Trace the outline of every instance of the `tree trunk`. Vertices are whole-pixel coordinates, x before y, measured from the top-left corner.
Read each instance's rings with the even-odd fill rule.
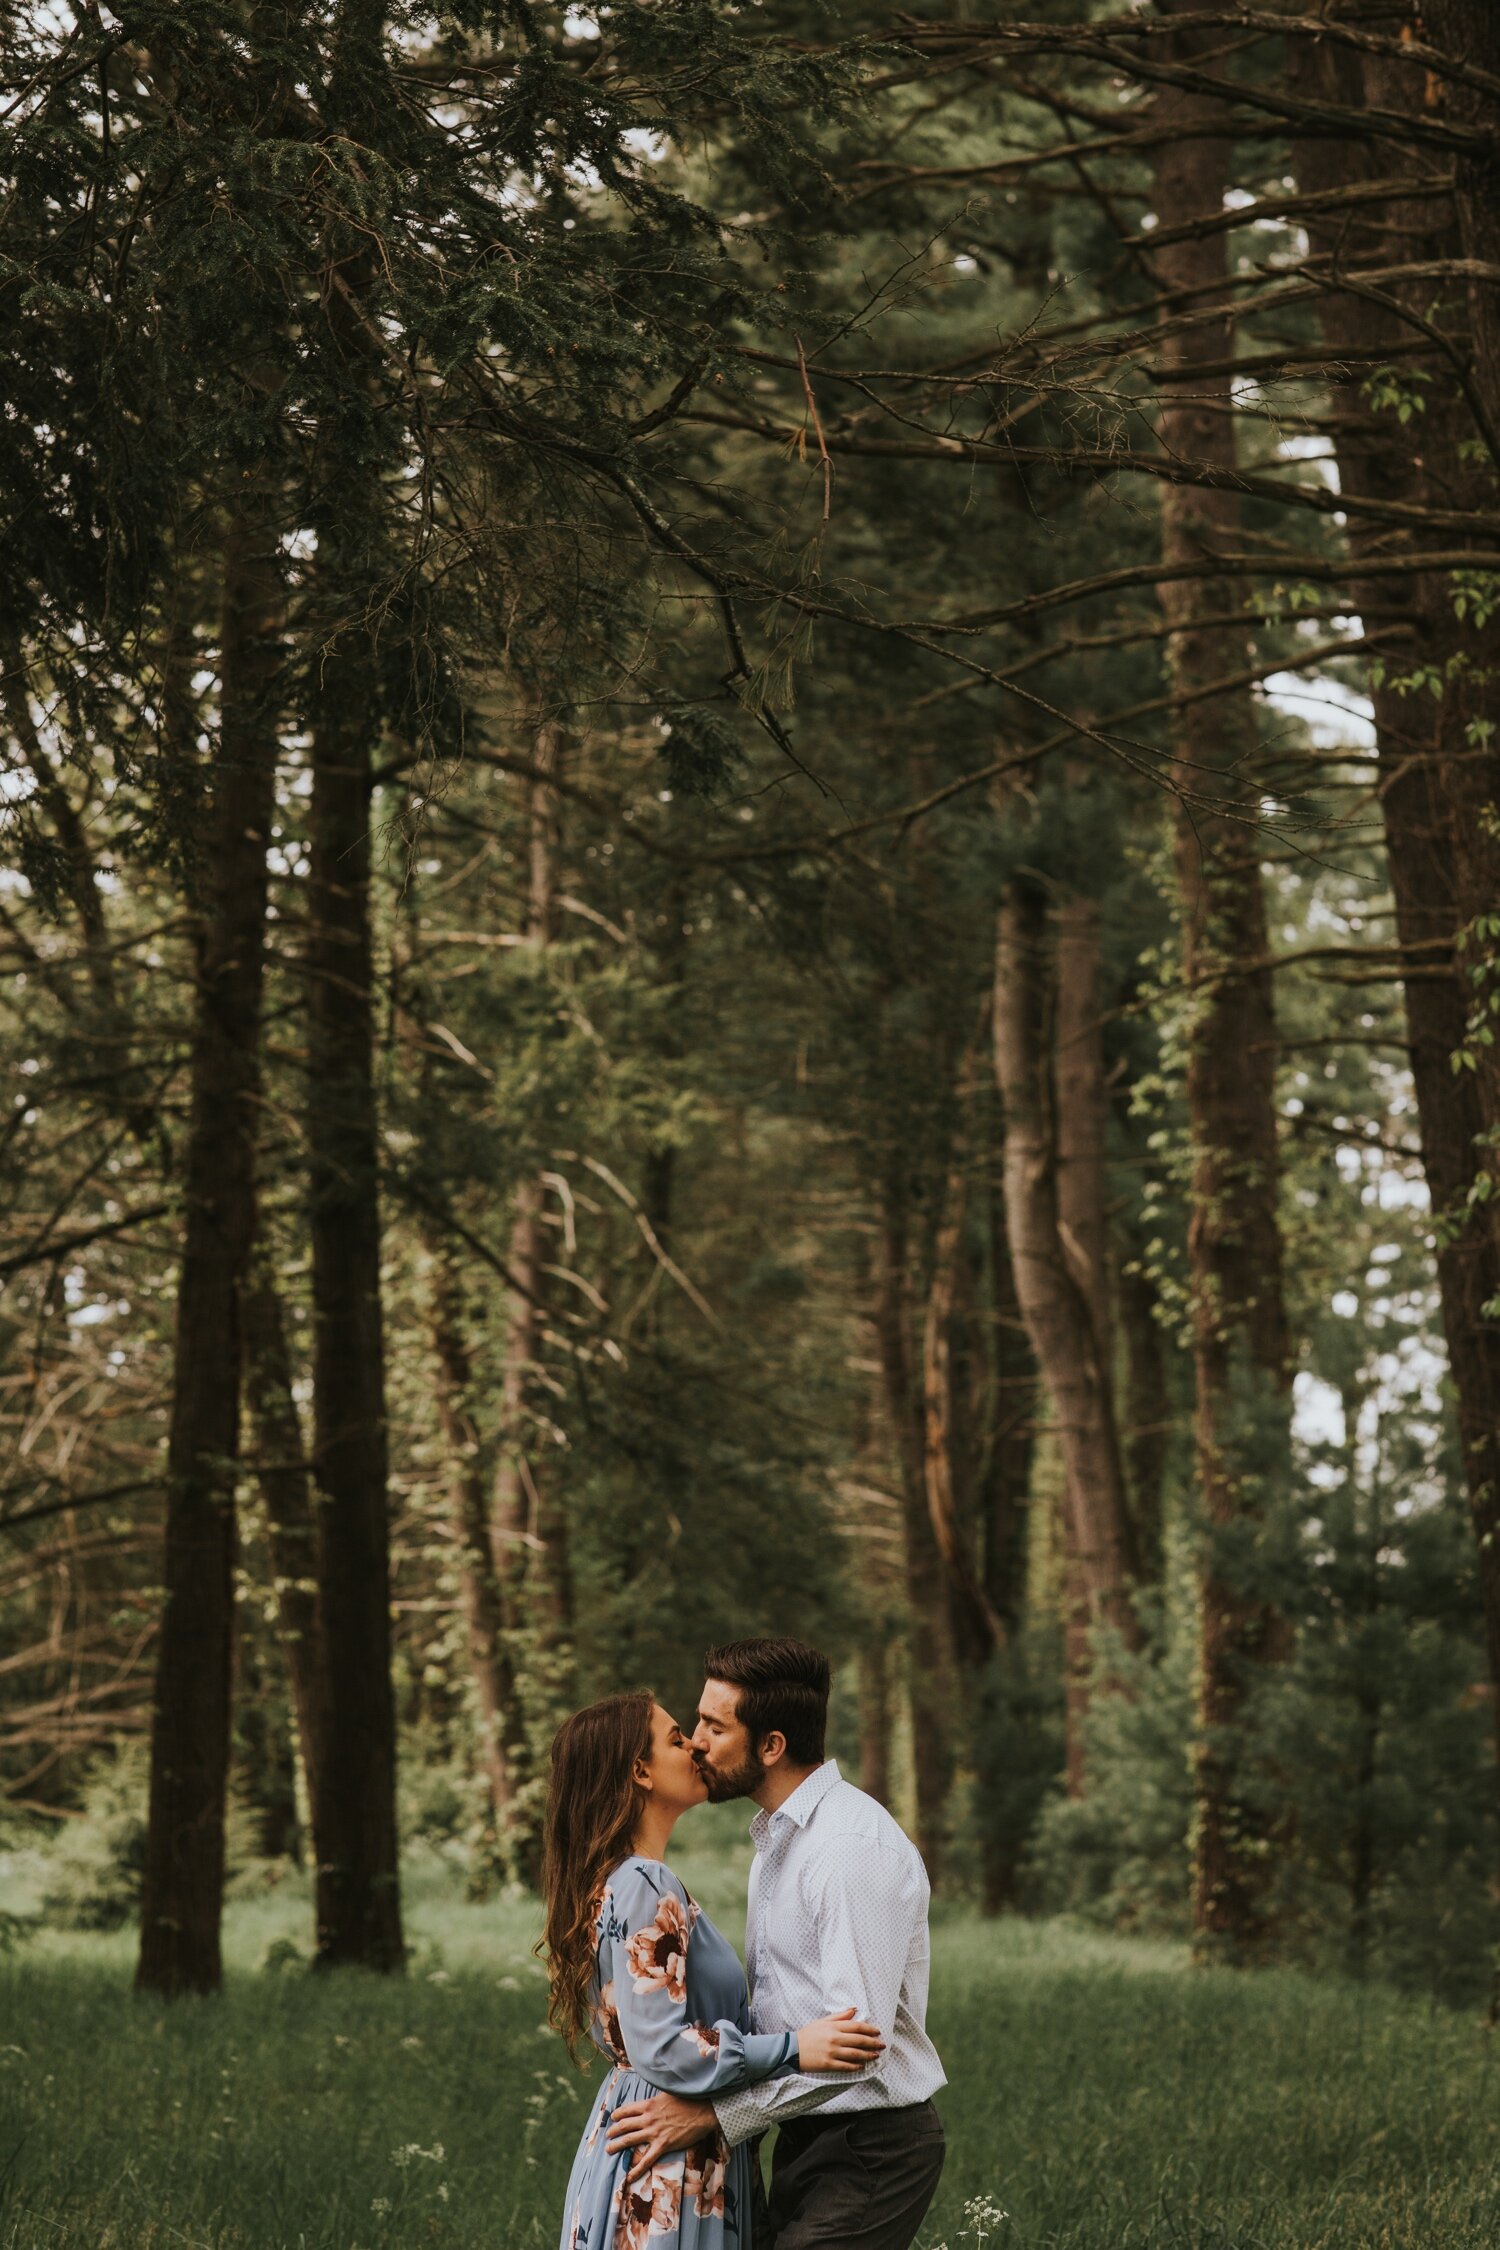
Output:
[[[881,1803],[889,1806],[891,1794],[891,1718],[892,1688],[889,1643],[883,1631],[862,1640],[858,1658],[860,1788]]]
[[[1133,1541],[1115,1428],[1108,1367],[1096,1346],[1095,1317],[1083,1284],[1088,1255],[1083,1245],[1066,1248],[1058,1194],[1058,1147],[1045,1016],[1047,993],[1047,921],[1044,901],[1036,890],[1016,883],[1005,893],[998,915],[994,1016],[995,1066],[1004,1115],[1004,1184],[1006,1224],[1018,1303],[1051,1405],[1063,1463],[1077,1600],[1092,1626],[1107,1623],[1130,1649],[1141,1643],[1130,1595],[1134,1569]]]
[[[1189,1238],[1196,1389],[1195,1440],[1208,1543],[1201,1585],[1194,1919],[1198,1935],[1251,1954],[1269,1935],[1263,1903],[1273,1871],[1272,1836],[1242,1795],[1236,1740],[1254,1670],[1285,1652],[1282,1623],[1228,1565],[1229,1542],[1253,1530],[1289,1429],[1289,1354],[1283,1301],[1275,1095],[1276,1039],[1270,971],[1241,966],[1266,958],[1267,925],[1253,823],[1259,803],[1250,775],[1257,730],[1250,691],[1242,686],[1174,713],[1175,856],[1185,977],[1196,994],[1186,1079],[1193,1157]],[[1212,295],[1194,295],[1197,323],[1164,338],[1164,394],[1158,436],[1167,457],[1233,470],[1235,453],[1231,378],[1202,370],[1231,356],[1232,324],[1201,317]],[[1156,124],[1169,133],[1156,158],[1155,206],[1163,229],[1221,212],[1232,151],[1216,99],[1171,86],[1158,93]],[[1245,636],[1203,624],[1216,606],[1211,581],[1187,576],[1162,584],[1171,685],[1182,699],[1249,665]],[[1186,483],[1162,486],[1163,562],[1187,567],[1241,542],[1237,494]],[[1163,292],[1211,292],[1226,281],[1222,236],[1168,243],[1154,256]],[[1165,45],[1174,61],[1191,65],[1213,48],[1218,32],[1181,29]],[[1157,0],[1159,16],[1189,13],[1196,0]]]
[[[511,1712],[505,1746],[512,1790],[509,1848],[524,1878],[535,1881],[540,1868],[540,1792],[524,1786],[539,1775],[547,1738],[562,1715],[572,1604],[567,1520],[556,1475],[544,1462],[539,1436],[548,1426],[543,1350],[549,1264],[544,1181],[532,1174],[515,1191],[506,1263],[511,1278],[500,1402],[499,1456],[488,1521],[494,1578],[515,1693],[508,1700]],[[527,785],[528,881],[525,941],[532,954],[543,957],[555,938],[559,845],[559,796],[549,779],[533,779]],[[547,777],[557,773],[563,757],[563,728],[551,719],[536,727],[531,762]]]
[[[873,1296],[868,1234],[862,1228],[854,1237],[853,1295],[858,1306],[861,1348],[853,1366],[860,1380],[855,1396],[851,1449],[853,1476],[846,1500],[845,1534],[854,1553],[861,1598],[860,1636],[857,1663],[861,1787],[883,1804],[891,1805],[893,1714],[897,1677],[892,1645],[899,1631],[900,1581],[887,1517],[900,1514],[886,1487],[889,1468],[885,1429],[883,1365],[871,1310]]]
[[[906,1203],[903,1183],[894,1179],[885,1181],[873,1313],[887,1410],[897,1462],[909,1620],[908,1683],[916,1805],[916,1840],[934,1890],[941,1878],[947,1794],[951,1779],[950,1666],[942,1569],[927,1503],[922,1415],[913,1377],[911,1299]]]
[[[274,798],[281,589],[274,542],[265,523],[244,514],[230,526],[225,559],[221,648],[221,713],[206,900],[201,914],[189,1121],[184,1171],[184,1247],[176,1315],[164,1557],[165,1594],[154,1692],[149,1799],[137,1987],[167,1995],[217,1990],[221,1981],[220,1941],[233,1627],[234,1494],[238,1453],[243,1294],[252,1244],[268,843]]]
[[[1128,1251],[1118,1278],[1119,1322],[1124,1348],[1122,1437],[1136,1541],[1142,1572],[1149,1579],[1159,1578],[1162,1567],[1162,1508],[1171,1419],[1166,1357],[1155,1288],[1149,1274],[1140,1269],[1145,1244],[1127,1237]]]
[[[987,1394],[983,1408],[984,1442],[977,1497],[986,1596],[1010,1635],[1020,1620],[1025,1600],[1025,1540],[1037,1412],[1037,1371],[1020,1310],[1004,1216],[1003,1183],[991,1181],[986,1187],[989,1285],[989,1345],[983,1377]]]
[[[1108,1109],[1100,987],[1102,964],[1099,908],[1093,900],[1067,896],[1057,908],[1055,1074],[1056,1098],[1056,1184],[1058,1227],[1063,1249],[1088,1312],[1094,1356],[1103,1370],[1112,1362],[1112,1320],[1109,1283],[1109,1239],[1105,1161]]]
[[[404,1964],[397,1861],[395,1712],[392,1688],[385,1384],[370,908],[369,778],[377,724],[377,653],[362,626],[337,616],[320,658],[313,732],[309,965],[311,976],[307,1127],[314,1324],[313,1375],[320,1687],[325,1759],[318,1792],[317,1959],[320,1967],[352,1962],[390,1972]],[[338,548],[332,532],[319,547],[332,594],[359,597],[341,582]]]
[[[1055,1109],[1057,1224],[1061,1249],[1088,1314],[1090,1352],[1102,1386],[1112,1403],[1114,1355],[1109,1280],[1109,1238],[1105,1163],[1108,1108],[1100,993],[1102,966],[1099,911],[1096,902],[1070,895],[1057,908],[1056,958]],[[1085,1723],[1089,1701],[1090,1603],[1074,1508],[1064,1523],[1064,1653],[1066,1688],[1066,1782],[1070,1796],[1082,1796],[1086,1779]],[[1134,1526],[1127,1507],[1131,1574],[1137,1573]],[[1124,1470],[1116,1435],[1114,1456]]]
[[[268,1260],[260,1258],[254,1271],[245,1309],[246,1390],[267,1530],[267,1545],[274,1590],[279,1646],[289,1685],[315,1848],[318,1840],[323,1727],[318,1646],[316,1531],[302,1424],[295,1397],[281,1301]]]
[[[571,1607],[565,1518],[551,1495],[536,1443],[538,1376],[541,1366],[547,1265],[543,1182],[534,1176],[522,1181],[516,1195],[506,1264],[517,1285],[510,1294],[501,1398],[501,1449],[491,1518],[495,1573],[502,1592],[507,1625],[516,1630],[528,1619],[554,1640],[565,1625]],[[554,940],[558,845],[558,795],[545,780],[528,782],[528,905],[525,936],[528,947],[542,955]],[[532,763],[548,776],[556,772],[562,759],[562,728],[549,720],[536,730]]]
[[[1467,287],[1473,379],[1487,415],[1492,442],[1500,431],[1500,92],[1500,17],[1490,0],[1421,0],[1420,8],[1413,0],[1408,13],[1446,55],[1469,66],[1469,77],[1433,84],[1427,100],[1444,105],[1455,121],[1473,128],[1483,137],[1460,150],[1455,167],[1457,218],[1462,254],[1469,265]],[[1491,456],[1490,472],[1499,466]],[[1415,74],[1407,72],[1408,88]]]
[[[1407,630],[1372,693],[1381,772],[1380,790],[1397,933],[1411,977],[1405,987],[1408,1043],[1435,1234],[1440,1297],[1479,1573],[1496,1723],[1497,1782],[1500,1778],[1500,1324],[1485,1308],[1500,1297],[1500,1244],[1487,1206],[1475,1198],[1488,1128],[1500,1121],[1485,1098],[1489,1071],[1456,1069],[1454,1059],[1470,1042],[1465,925],[1500,893],[1472,863],[1496,789],[1493,763],[1467,735],[1473,716],[1500,718],[1493,676],[1485,681],[1478,635],[1454,615],[1452,584],[1430,574],[1360,583],[1359,554],[1377,541],[1389,552],[1390,533],[1365,530],[1356,516],[1349,527],[1356,601],[1364,616],[1394,610]],[[1458,443],[1472,417],[1456,398],[1439,391],[1401,434],[1373,416],[1357,378],[1335,386],[1341,483],[1352,496],[1449,506],[1462,499],[1474,478]],[[1357,277],[1361,263],[1386,263],[1393,232],[1414,263],[1479,254],[1459,233],[1459,216],[1448,203],[1391,198],[1335,229],[1312,220],[1309,243]],[[1351,110],[1412,108],[1431,98],[1427,75],[1318,40],[1288,44],[1292,90]],[[1333,352],[1377,351],[1406,341],[1412,332],[1399,312],[1343,290],[1322,299],[1323,334]],[[1312,192],[1388,175],[1389,152],[1356,139],[1306,141],[1298,151],[1299,181]],[[1448,682],[1443,695],[1401,694],[1395,684],[1407,662],[1437,667]],[[1430,318],[1437,283],[1396,285],[1397,301]],[[1482,305],[1473,311],[1476,345],[1484,335]],[[1436,37],[1455,28],[1439,14],[1430,27]],[[1469,225],[1494,223],[1470,206]],[[1478,31],[1467,56],[1483,60]],[[1493,46],[1495,18],[1480,10]]]
[[[473,1379],[459,1279],[446,1246],[428,1242],[432,1271],[429,1315],[437,1380],[437,1404],[448,1456],[451,1531],[456,1553],[460,1598],[479,1725],[480,1752],[497,1830],[509,1811],[514,1792],[508,1745],[514,1734],[514,1694],[487,1522],[485,1482],[471,1400]]]
[[[933,1535],[945,1577],[954,1655],[962,1671],[975,1671],[1005,1643],[1005,1626],[989,1598],[959,1490],[957,1403],[953,1366],[953,1333],[968,1202],[967,1152],[964,1117],[972,1099],[973,1046],[959,1071],[954,1153],[945,1187],[943,1208],[934,1243],[923,1330],[923,1478]]]

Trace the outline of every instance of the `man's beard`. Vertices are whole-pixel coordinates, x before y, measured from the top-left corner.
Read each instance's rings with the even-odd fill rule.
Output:
[[[762,1760],[752,1748],[741,1764],[731,1768],[712,1767],[700,1760],[699,1769],[707,1789],[709,1801],[717,1803],[747,1798],[759,1788],[765,1778],[766,1768]]]

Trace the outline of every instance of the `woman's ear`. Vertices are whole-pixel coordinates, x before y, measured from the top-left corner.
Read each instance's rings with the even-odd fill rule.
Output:
[[[633,1764],[633,1778],[637,1787],[648,1793],[652,1791],[654,1784],[650,1766],[647,1760],[638,1757]]]

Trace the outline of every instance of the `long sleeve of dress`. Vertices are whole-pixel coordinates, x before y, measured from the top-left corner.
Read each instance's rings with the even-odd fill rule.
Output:
[[[631,2067],[659,2089],[690,2099],[703,2100],[763,2081],[797,2064],[796,2033],[752,2034],[727,2018],[709,2024],[692,2020],[688,2007],[688,1964],[697,1910],[680,1882],[663,1863],[634,1858],[611,1876],[600,1926],[599,1963],[600,2008],[607,2013]]]
[[[908,1867],[878,1844],[842,1835],[821,1850],[807,1887],[806,1912],[816,1930],[821,1969],[822,2005],[830,2013],[852,2005],[858,2018],[875,2022],[889,2046],[894,2029],[910,1935],[926,1905]],[[731,2146],[820,2106],[856,2081],[882,2087],[880,2060],[858,2073],[782,2074],[775,2083],[726,2087],[712,2096],[722,2130]]]

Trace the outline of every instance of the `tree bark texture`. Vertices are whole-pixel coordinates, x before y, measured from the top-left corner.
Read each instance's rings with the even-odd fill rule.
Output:
[[[893,1803],[893,1725],[899,1670],[894,1651],[900,1635],[901,1569],[892,1532],[901,1510],[885,1485],[889,1470],[882,1358],[871,1312],[873,1292],[868,1236],[862,1229],[855,1234],[853,1288],[857,1306],[860,1347],[852,1368],[857,1378],[850,1452],[854,1478],[846,1493],[845,1533],[854,1552],[861,1599],[858,1665],[860,1786],[884,1805]],[[904,1530],[898,1534],[904,1555]]]
[[[506,1817],[514,1792],[509,1746],[515,1734],[514,1688],[488,1531],[486,1484],[472,1402],[473,1377],[460,1280],[447,1247],[429,1242],[431,1266],[429,1312],[439,1415],[448,1457],[450,1522],[479,1731],[479,1749],[497,1827]]]
[[[1061,1250],[1087,1314],[1089,1350],[1113,1433],[1112,1454],[1123,1478],[1123,1462],[1113,1401],[1114,1342],[1110,1293],[1106,1163],[1108,1103],[1100,993],[1102,958],[1099,908],[1094,901],[1069,894],[1056,909],[1055,1114],[1057,1232]],[[1082,1796],[1086,1780],[1085,1723],[1089,1699],[1091,1605],[1085,1560],[1079,1541],[1080,1508],[1064,1510],[1064,1655],[1066,1708],[1065,1779],[1070,1795]],[[1131,1578],[1139,1574],[1133,1520],[1122,1500]]]
[[[1359,556],[1378,543],[1388,553],[1391,533],[1372,533],[1355,517],[1348,531],[1361,613],[1406,627],[1379,682],[1371,683],[1380,764],[1380,792],[1397,931],[1406,967],[1420,973],[1405,984],[1408,1039],[1424,1164],[1435,1222],[1437,1272],[1484,1612],[1500,1783],[1500,1323],[1485,1311],[1500,1296],[1500,1237],[1492,1203],[1483,1200],[1486,1135],[1500,1121],[1491,1068],[1454,1068],[1468,1043],[1472,960],[1465,930],[1500,899],[1500,871],[1487,866],[1481,852],[1497,791],[1494,757],[1468,736],[1475,716],[1500,720],[1500,693],[1479,636],[1454,613],[1452,584],[1430,574],[1360,583]],[[1458,451],[1474,421],[1440,369],[1430,398],[1397,435],[1392,415],[1375,416],[1357,376],[1336,385],[1341,483],[1351,495],[1430,506],[1454,506],[1472,487],[1474,472]],[[1467,232],[1459,229],[1465,202],[1383,199],[1335,230],[1325,222],[1308,226],[1311,245],[1358,281],[1360,265],[1388,263],[1393,240],[1414,264],[1466,255],[1495,257],[1500,241],[1480,252],[1474,227],[1494,226],[1471,206]],[[1354,110],[1422,108],[1436,97],[1426,74],[1376,57],[1301,38],[1289,44],[1289,77],[1295,91]],[[1410,340],[1410,315],[1454,323],[1441,279],[1392,285],[1393,304],[1334,287],[1322,301],[1324,337],[1333,351],[1377,353]],[[1309,140],[1298,150],[1300,183],[1313,192],[1392,175],[1391,152],[1358,139]],[[1488,9],[1468,29],[1467,47],[1452,48],[1452,35],[1475,10],[1445,9],[1431,18],[1431,36],[1447,36],[1451,49],[1483,64],[1500,23]],[[1447,680],[1442,696],[1402,692],[1397,683],[1410,666],[1435,667]],[[1475,344],[1482,347],[1484,304],[1497,302],[1494,290],[1473,283],[1470,298]]]
[[[243,1341],[242,1302],[252,1245],[268,844],[274,797],[281,588],[275,547],[264,521],[246,512],[229,526],[224,562],[220,731],[198,948],[198,970],[184,1182],[184,1246],[177,1304],[167,1474],[163,1608],[153,1700],[150,1782],[137,1987],[166,1995],[217,1990],[221,1980],[220,1939],[234,1601],[234,1508]]]
[[[1005,1624],[990,1600],[960,1484],[960,1433],[956,1425],[963,1404],[954,1375],[954,1330],[963,1260],[968,1201],[968,1152],[964,1121],[972,1102],[975,1049],[972,1045],[959,1070],[954,1152],[945,1184],[943,1207],[934,1242],[924,1318],[922,1355],[924,1483],[933,1535],[945,1577],[954,1654],[961,1669],[973,1672],[1005,1643]]]
[[[996,1075],[1004,1114],[1004,1187],[1006,1226],[1017,1298],[1050,1404],[1063,1462],[1079,1595],[1091,1626],[1107,1623],[1131,1649],[1141,1640],[1129,1595],[1135,1571],[1133,1541],[1116,1432],[1109,1369],[1097,1348],[1095,1315],[1085,1290],[1086,1253],[1066,1243],[1059,1202],[1057,1089],[1054,1082],[1049,927],[1046,903],[1038,888],[1019,882],[1011,884],[998,909],[994,1025]]]
[[[858,1655],[859,1743],[860,1787],[880,1803],[889,1806],[891,1795],[891,1742],[892,1686],[889,1642],[884,1632],[876,1632],[862,1639]]]
[[[886,1407],[898,1469],[909,1624],[908,1689],[916,1804],[916,1840],[934,1890],[941,1879],[947,1794],[951,1775],[951,1664],[943,1572],[927,1502],[922,1411],[914,1374],[909,1229],[904,1183],[894,1178],[885,1181],[873,1311]]]
[[[309,1078],[307,1119],[314,1326],[313,1370],[319,1645],[325,1737],[317,1879],[317,1961],[397,1971],[404,1961],[397,1865],[395,1713],[391,1679],[388,1476],[370,905],[369,779],[379,715],[374,693],[377,653],[362,625],[338,618],[321,658],[314,723],[311,813]],[[329,555],[331,591],[340,592],[337,550]]]
[[[501,1447],[491,1517],[494,1569],[508,1631],[530,1624],[553,1638],[566,1623],[571,1606],[565,1518],[542,1465],[536,1439],[546,1288],[547,1238],[544,1183],[535,1175],[520,1182],[514,1204],[506,1265],[516,1284],[510,1295],[501,1396]],[[559,843],[559,797],[545,779],[528,782],[528,894],[525,939],[530,948],[543,956],[555,938]],[[550,720],[536,729],[531,762],[545,775],[557,773],[563,754],[562,728]]]
[[[982,1363],[976,1361],[976,1380],[983,1382],[984,1396],[975,1402],[975,1419],[984,1429],[982,1460],[977,1476],[976,1508],[982,1544],[984,1580],[988,1600],[1010,1634],[1020,1620],[1025,1600],[1026,1528],[1037,1415],[1037,1370],[1019,1305],[1004,1214],[1003,1181],[991,1180],[986,1187],[989,1287],[989,1347]]]
[[[1265,1825],[1249,1810],[1236,1780],[1233,1736],[1255,1668],[1283,1654],[1285,1637],[1277,1616],[1224,1568],[1225,1537],[1254,1523],[1274,1450],[1289,1424],[1289,1350],[1283,1299],[1275,1096],[1276,1040],[1271,973],[1264,966],[1268,931],[1254,824],[1260,801],[1249,772],[1257,734],[1249,688],[1239,687],[1175,712],[1172,725],[1176,869],[1185,977],[1195,994],[1186,1082],[1193,1156],[1189,1234],[1196,1392],[1195,1447],[1208,1544],[1201,1586],[1194,1901],[1197,1933],[1250,1955],[1269,1937],[1264,1902],[1273,1866]],[[1233,471],[1236,453],[1231,378],[1207,371],[1231,358],[1232,322],[1202,317],[1226,277],[1223,236],[1166,243],[1153,258],[1167,311],[1186,292],[1198,318],[1165,338],[1160,444],[1167,457]],[[1222,212],[1232,152],[1216,100],[1175,86],[1159,90],[1155,123],[1170,134],[1156,155],[1155,208],[1163,230]],[[1217,680],[1249,668],[1245,636],[1203,624],[1216,606],[1209,580],[1187,575],[1161,585],[1173,695],[1198,697]],[[1234,490],[1181,483],[1161,489],[1163,562],[1190,567],[1240,542],[1240,505]],[[1214,50],[1218,32],[1183,28],[1162,45],[1172,61],[1192,65]],[[1190,0],[1157,0],[1162,18],[1191,13]]]
[[[1467,285],[1472,371],[1488,422],[1491,442],[1500,436],[1500,222],[1500,95],[1494,90],[1500,77],[1500,13],[1486,0],[1410,0],[1409,17],[1448,56],[1466,63],[1473,75],[1431,86],[1427,99],[1443,106],[1455,121],[1476,129],[1481,137],[1460,149],[1454,167],[1459,242],[1469,267]],[[1491,452],[1490,470],[1500,467]]]
[[[278,1642],[290,1689],[315,1850],[320,1832],[320,1776],[323,1760],[322,1678],[318,1661],[317,1566],[315,1517],[301,1416],[296,1403],[283,1308],[273,1273],[267,1261],[258,1259],[246,1301],[246,1393],[266,1521],[267,1548],[273,1584]]]

